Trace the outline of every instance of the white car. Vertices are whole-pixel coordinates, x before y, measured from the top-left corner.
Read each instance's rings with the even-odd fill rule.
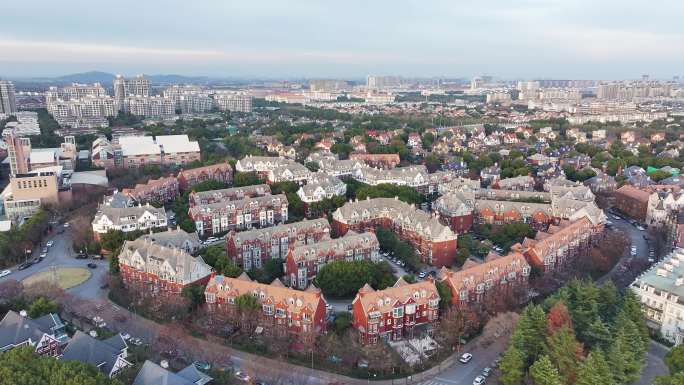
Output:
[[[70,224],[68,223],[64,223],[63,227],[65,228],[69,228],[70,226]]]
[[[239,380],[245,382],[249,382],[251,379],[251,377],[247,374],[239,370],[235,372],[235,377]]]
[[[11,274],[11,270],[4,270],[0,272],[0,278],[3,277],[7,276]]]
[[[482,376],[477,376],[473,381],[473,385],[481,385],[485,384],[486,378]]]
[[[463,353],[459,359],[460,362],[466,364],[464,363],[468,363],[471,359],[472,361],[473,355],[470,353]]]
[[[47,242],[46,245],[48,247],[52,247],[54,243],[52,240],[51,240]]]
[[[637,250],[636,246],[632,246],[630,252],[632,256],[636,256],[637,254]]]

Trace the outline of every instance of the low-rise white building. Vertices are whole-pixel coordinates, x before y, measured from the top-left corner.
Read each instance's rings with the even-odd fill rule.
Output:
[[[632,283],[631,287],[639,298],[642,304],[648,327],[661,333],[668,340],[677,345],[681,344],[684,337],[684,249],[678,248],[641,275]]]

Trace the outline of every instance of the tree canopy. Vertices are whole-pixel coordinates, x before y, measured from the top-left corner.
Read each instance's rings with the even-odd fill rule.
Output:
[[[81,362],[60,360],[50,357],[42,357],[33,353],[30,348],[23,347],[14,349],[0,354],[0,384],[45,385],[121,385],[116,379],[110,379],[93,366]]]

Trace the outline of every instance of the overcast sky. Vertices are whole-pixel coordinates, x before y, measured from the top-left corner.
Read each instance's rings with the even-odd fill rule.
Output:
[[[110,1],[42,0],[24,1],[6,0],[0,8],[0,77],[51,76],[93,70],[127,74],[142,73],[170,73],[233,77],[333,77],[362,78],[369,74],[466,77],[487,74],[508,78],[559,78],[596,79],[635,78],[643,74],[664,78],[684,74],[684,0],[446,0],[442,1],[364,0],[327,1],[301,0],[124,0]]]

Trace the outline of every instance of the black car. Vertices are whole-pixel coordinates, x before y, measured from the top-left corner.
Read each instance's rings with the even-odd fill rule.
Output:
[[[27,262],[23,263],[18,266],[18,270],[23,270],[31,266],[31,263]]]
[[[97,268],[97,265],[94,263],[88,263],[87,266],[88,268],[93,269]]]
[[[76,257],[76,259],[86,259],[88,258],[87,254],[78,254]]]

